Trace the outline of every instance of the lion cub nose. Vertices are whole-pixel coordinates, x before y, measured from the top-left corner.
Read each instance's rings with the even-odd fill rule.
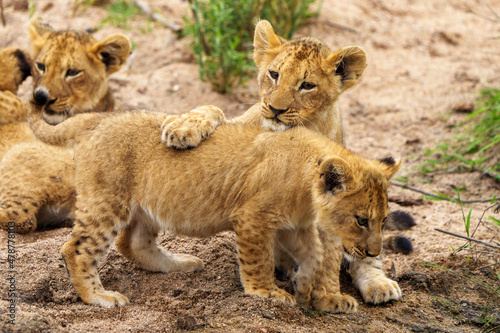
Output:
[[[366,250],[366,255],[369,257],[377,257],[380,253],[381,252],[375,253],[371,253],[367,251]]]
[[[269,106],[270,108],[273,113],[277,116],[286,112],[287,111],[289,110],[287,109],[277,109],[270,105]]]

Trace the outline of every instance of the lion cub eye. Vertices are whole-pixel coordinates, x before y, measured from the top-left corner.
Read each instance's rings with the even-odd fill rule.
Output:
[[[355,216],[357,221],[358,226],[363,227],[368,227],[368,220],[367,218],[363,218],[358,216]]]
[[[75,69],[68,69],[66,73],[66,76],[75,76],[81,72],[81,70]]]
[[[269,73],[272,79],[277,80],[279,77],[279,73],[274,71],[269,71]]]
[[[385,217],[382,221],[382,225],[384,225],[386,223],[387,219],[387,217]]]
[[[45,65],[41,63],[36,63],[38,70],[42,71],[43,73],[45,70]]]
[[[310,90],[317,86],[308,82],[303,82],[300,87],[299,89],[302,90]]]

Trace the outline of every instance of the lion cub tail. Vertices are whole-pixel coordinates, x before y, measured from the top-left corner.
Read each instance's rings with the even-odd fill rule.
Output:
[[[384,230],[406,230],[411,228],[416,225],[414,218],[409,214],[403,211],[392,211],[388,216],[385,224],[384,225]],[[384,241],[383,239],[384,248],[389,249],[397,253],[409,254],[413,251],[413,247],[411,241],[404,236],[400,235],[388,234],[390,235],[384,235]]]
[[[42,118],[42,114],[43,108],[50,102],[50,95],[48,91],[45,87],[40,87],[35,89],[29,103],[27,118],[28,124],[36,138],[45,143],[57,146],[64,146],[71,145],[77,134],[87,127],[88,123],[93,119],[92,114],[83,114],[77,117],[70,118],[60,124],[53,126],[45,122]]]

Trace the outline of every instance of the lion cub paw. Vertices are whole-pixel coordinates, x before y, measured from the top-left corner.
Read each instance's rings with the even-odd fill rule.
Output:
[[[317,310],[335,313],[356,313],[358,304],[354,298],[348,295],[336,294],[332,295],[325,295],[320,298],[313,301],[313,307]]]
[[[273,290],[261,289],[250,290],[247,294],[257,295],[265,298],[269,298],[277,300],[291,306],[296,305],[296,301],[294,297],[290,294],[284,290],[277,288]]]
[[[399,300],[402,295],[399,285],[394,281],[384,276],[385,277],[379,277],[376,279],[368,281],[359,287],[360,292],[363,298],[366,303],[375,304],[379,304],[395,300]]]
[[[186,272],[199,271],[203,269],[204,265],[203,261],[200,259],[198,257],[186,254],[174,254],[174,259],[177,265],[178,270]]]
[[[24,214],[24,213],[16,215],[2,209],[0,209],[0,229],[7,230],[15,230],[16,233],[20,233],[22,234],[31,232],[35,230],[37,226],[37,221],[35,216],[31,216],[28,214]],[[14,219],[11,217],[13,216],[17,217]]]
[[[223,123],[224,115],[220,109],[214,106],[201,106],[185,114],[168,116],[162,124],[162,133],[161,140],[167,147],[171,147],[175,149],[187,149],[197,147],[203,139],[205,139],[212,135],[217,127]]]
[[[124,306],[130,303],[127,297],[117,292],[109,291],[105,291],[98,292],[85,298],[88,300],[84,300],[86,303],[98,305],[108,308],[116,306]]]

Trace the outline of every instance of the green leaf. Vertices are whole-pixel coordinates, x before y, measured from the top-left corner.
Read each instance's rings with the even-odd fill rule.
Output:
[[[499,226],[500,226],[500,220],[497,219],[491,216],[488,216],[488,219],[492,220],[494,222]]]
[[[471,219],[472,207],[469,211],[466,222],[465,226],[467,235],[469,238],[470,234],[469,234],[470,232],[470,217]]]
[[[409,179],[408,177],[404,176],[405,177],[394,178],[394,180],[395,180],[402,183],[408,183]]]

